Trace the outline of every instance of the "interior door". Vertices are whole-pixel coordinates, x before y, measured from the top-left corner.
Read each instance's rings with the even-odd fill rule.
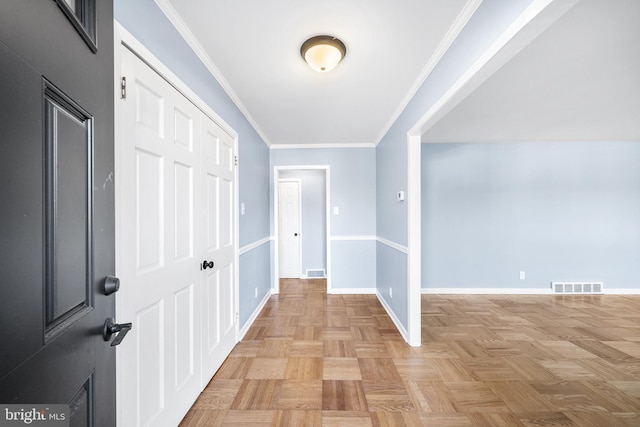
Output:
[[[132,319],[136,327],[118,350],[118,424],[129,426],[174,426],[178,424],[235,344],[237,327],[235,255],[236,251],[235,216],[235,141],[158,73],[126,48],[121,47],[122,76],[126,78],[126,97],[119,101],[120,123],[117,163],[121,179],[118,186],[117,269],[122,283],[118,298],[118,316]]]
[[[205,275],[203,294],[203,355],[202,359],[203,373],[201,386],[204,387],[237,343],[238,308],[238,298],[235,285],[237,268],[235,257],[236,251],[235,222],[235,184],[235,141],[219,126],[208,117],[202,115],[202,170],[203,200],[207,202],[203,210],[204,218],[202,231],[204,251],[202,265]]]
[[[300,217],[301,213],[300,202],[300,181],[287,181],[281,180],[278,184],[278,216],[279,226],[278,230],[279,236],[279,266],[280,278],[300,278],[301,274],[301,256]]]
[[[114,316],[114,295],[105,295],[105,277],[114,274],[113,75],[113,10],[111,1],[4,1],[0,8],[0,217],[0,405],[15,404],[27,411],[33,410],[43,416],[55,416],[49,405],[61,405],[60,417],[73,426],[110,426],[115,424],[115,348],[102,338],[105,320]],[[6,420],[8,408],[1,412]]]
[[[126,98],[120,99],[121,123],[118,168],[123,180],[119,186],[118,252],[117,269],[122,283],[118,298],[118,316],[132,319],[136,326],[127,342],[121,345],[118,354],[118,421],[122,426],[174,426],[178,424],[201,390],[200,292],[202,279],[195,212],[200,210],[199,186],[200,150],[200,111],[159,75],[128,50],[122,49],[122,74],[127,80]]]

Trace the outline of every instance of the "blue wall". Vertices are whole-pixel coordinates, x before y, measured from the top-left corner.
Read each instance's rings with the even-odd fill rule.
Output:
[[[640,282],[640,223],[640,144],[631,142],[570,143],[423,144],[422,160],[423,222],[423,287],[454,288],[478,287],[538,289],[547,292],[551,281],[603,281],[605,288],[637,289]],[[519,271],[526,271],[526,280],[519,280]]]
[[[377,174],[377,235],[402,246],[407,246],[407,203],[397,203],[395,197],[397,191],[407,191],[407,133],[417,122],[446,92],[468,68],[526,8],[532,0],[484,0],[442,59],[428,77],[378,145],[376,166]],[[398,252],[394,257],[378,257],[377,270],[377,292],[393,310],[395,315],[408,330],[407,319],[408,306],[407,293],[407,281],[396,280],[391,283],[393,290],[393,299],[389,292],[389,277],[407,278],[406,259],[407,255],[385,245],[386,249]],[[397,258],[405,258],[405,262],[398,262]]]
[[[252,126],[161,11],[153,0],[115,0],[114,5],[115,18],[153,54],[169,68],[239,134],[238,154],[240,159],[239,172],[239,197],[246,207],[246,214],[240,217],[240,247],[244,246],[269,237],[269,150]],[[262,299],[270,292],[270,258],[269,243],[240,256],[240,327],[243,327]],[[254,290],[257,285],[259,289],[258,298],[254,298]]]
[[[276,149],[271,151],[271,166],[295,166],[326,165],[330,166],[330,203],[333,211],[333,207],[339,207],[339,215],[330,215],[331,227],[330,232],[332,257],[330,266],[332,282],[332,289],[371,289],[375,287],[375,241],[371,239],[376,233],[376,161],[374,148],[315,148],[311,149]],[[274,188],[272,181],[271,195]],[[347,240],[335,240],[343,238]],[[370,240],[359,240],[363,238]]]

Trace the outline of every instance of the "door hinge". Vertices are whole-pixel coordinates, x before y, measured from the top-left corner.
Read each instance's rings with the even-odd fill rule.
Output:
[[[234,157],[235,166],[238,166],[238,156],[237,155],[235,156]]]
[[[126,99],[126,77],[123,76],[121,79],[121,99]]]

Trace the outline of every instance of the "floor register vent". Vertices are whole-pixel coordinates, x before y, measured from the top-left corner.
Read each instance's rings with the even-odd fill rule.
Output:
[[[307,268],[306,273],[307,278],[324,278],[326,277],[325,270],[323,269],[308,269]]]
[[[552,290],[554,294],[603,294],[603,282],[552,282],[551,284]]]

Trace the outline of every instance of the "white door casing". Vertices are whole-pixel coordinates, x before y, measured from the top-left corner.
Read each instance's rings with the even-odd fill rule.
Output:
[[[235,182],[235,141],[181,93],[123,46],[121,53],[122,75],[127,78],[127,98],[116,101],[120,108],[119,143],[116,159],[118,199],[116,233],[117,273],[121,280],[121,288],[117,295],[117,314],[132,319],[131,339],[119,346],[117,354],[118,421],[121,426],[173,426],[179,423],[219,365],[236,343],[237,335],[236,265]],[[218,296],[213,310],[207,297],[211,288],[211,277],[218,277],[215,287]],[[221,153],[233,160],[222,162],[223,172],[210,165],[215,159],[223,160]],[[225,184],[218,184],[219,193],[211,190],[211,174]],[[214,268],[202,270],[204,259],[214,262]],[[211,235],[218,236],[219,246],[211,245]],[[218,137],[212,141],[205,136],[213,133]],[[218,340],[212,346],[210,336],[215,336]],[[212,350],[217,360],[210,360]]]
[[[301,278],[301,220],[301,184],[299,180],[280,180],[278,183],[278,216],[279,260],[279,272],[280,278]]]

